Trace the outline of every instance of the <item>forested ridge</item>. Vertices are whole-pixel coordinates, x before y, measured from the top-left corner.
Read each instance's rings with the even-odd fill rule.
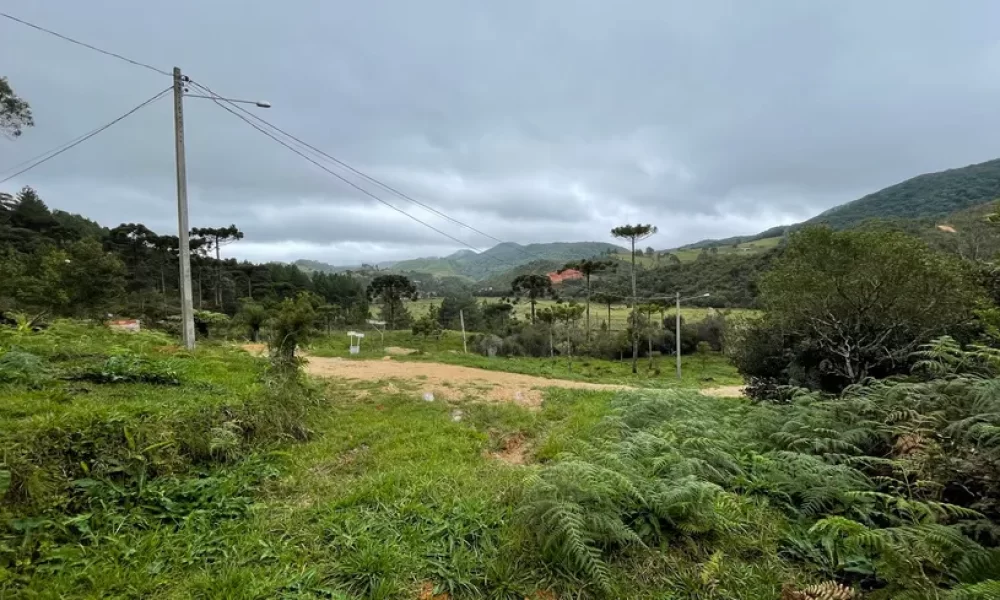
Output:
[[[0,196],[0,310],[5,307],[59,315],[98,317],[111,313],[156,321],[178,312],[178,236],[157,233],[140,223],[124,223],[110,229],[81,216],[49,208],[34,190],[27,186],[16,194]],[[233,314],[238,310],[241,297],[261,302],[278,301],[308,291],[329,303],[367,313],[363,279],[342,274],[307,273],[293,265],[274,263],[259,264],[220,256],[224,248],[244,236],[235,225],[225,227],[192,229],[190,241],[195,309]]]

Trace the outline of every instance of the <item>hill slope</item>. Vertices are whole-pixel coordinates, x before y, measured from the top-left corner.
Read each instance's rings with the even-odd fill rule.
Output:
[[[396,271],[418,271],[441,275],[461,276],[480,281],[509,270],[536,261],[549,261],[561,265],[573,260],[595,256],[609,251],[616,252],[623,251],[620,247],[613,244],[601,242],[580,242],[519,245],[511,242],[506,242],[497,245],[481,253],[469,251],[460,251],[444,258],[423,258],[398,262],[392,268]]]
[[[1000,197],[1000,158],[991,161],[934,173],[920,175],[843,205],[831,209],[805,222],[805,224],[826,224],[837,229],[850,228],[870,219],[939,217],[992,201]]]
[[[1000,199],[1000,158],[985,162],[917,176],[847,203],[828,210],[800,224],[775,227],[759,234],[721,239],[704,240],[681,247],[680,250],[695,248],[726,246],[779,236],[804,225],[824,224],[836,229],[853,228],[873,219],[904,219],[938,218]]]

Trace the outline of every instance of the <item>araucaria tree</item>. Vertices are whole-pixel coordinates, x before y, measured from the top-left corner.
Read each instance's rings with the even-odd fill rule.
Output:
[[[234,224],[227,227],[217,228],[195,228],[191,230],[191,234],[205,239],[209,249],[214,249],[216,256],[216,273],[215,300],[217,307],[222,307],[223,300],[222,293],[222,284],[223,264],[221,260],[221,246],[243,239],[244,235]]]
[[[10,138],[20,137],[24,127],[30,127],[34,125],[33,117],[29,104],[15,94],[5,77],[0,77],[0,134]]]
[[[377,276],[372,280],[367,289],[367,294],[370,301],[379,300],[382,304],[383,310],[388,329],[394,329],[401,311],[405,310],[402,304],[403,299],[416,299],[418,289],[407,277],[400,275],[387,274]]]
[[[657,232],[657,227],[649,224],[638,224],[636,225],[625,225],[612,229],[611,234],[616,238],[629,240],[631,252],[631,277],[632,299],[632,323],[636,322],[636,306],[637,302],[636,279],[636,243],[653,235]],[[638,329],[633,326],[632,344],[633,348],[632,367],[633,374],[637,373],[638,345]]]
[[[571,269],[579,271],[584,277],[586,289],[586,305],[585,314],[586,336],[589,341],[590,338],[591,325],[590,318],[591,292],[591,278],[594,274],[607,269],[611,267],[613,263],[609,260],[591,259],[585,259],[566,264],[563,270]]]
[[[511,291],[514,296],[519,297],[526,296],[530,304],[531,318],[533,325],[536,321],[536,305],[538,299],[553,295],[553,290],[551,281],[548,276],[535,274],[527,274],[518,276],[514,279],[511,285]]]

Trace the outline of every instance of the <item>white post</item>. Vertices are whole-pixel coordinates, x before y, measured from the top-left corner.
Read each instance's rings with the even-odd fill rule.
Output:
[[[175,66],[173,73],[176,169],[178,212],[178,226],[180,281],[180,296],[182,323],[182,339],[186,348],[192,350],[195,346],[195,334],[192,293],[189,238],[189,227],[186,176],[186,167],[183,125],[183,81],[180,69]]]
[[[460,319],[463,341],[463,353],[467,354],[467,343],[465,327],[464,320],[464,311],[460,309]]]

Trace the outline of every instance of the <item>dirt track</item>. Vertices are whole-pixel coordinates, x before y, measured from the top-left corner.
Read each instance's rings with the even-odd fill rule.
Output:
[[[422,393],[431,393],[443,399],[458,399],[469,396],[477,396],[491,401],[515,403],[531,407],[539,407],[542,400],[541,388],[556,387],[592,390],[622,390],[631,388],[621,385],[599,384],[547,378],[438,363],[408,362],[389,360],[349,360],[338,358],[308,357],[305,369],[311,375],[370,381],[395,378],[407,380],[418,385]]]
[[[618,390],[635,389],[626,385],[603,384],[540,377],[431,362],[407,362],[392,360],[387,357],[382,360],[350,360],[339,358],[326,358],[309,356],[305,368],[309,374],[322,377],[335,377],[354,380],[375,381],[386,379],[401,379],[417,385],[421,394],[432,393],[434,397],[449,400],[469,397],[498,402],[511,402],[535,408],[539,407],[543,398],[540,389],[554,387],[590,390]],[[742,388],[738,386],[721,386],[700,390],[704,394],[723,397],[742,397]]]

